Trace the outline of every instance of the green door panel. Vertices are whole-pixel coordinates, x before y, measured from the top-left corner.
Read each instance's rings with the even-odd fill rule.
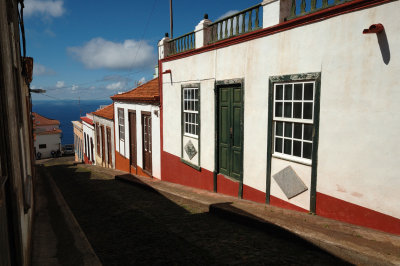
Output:
[[[242,128],[243,124],[242,117],[243,108],[242,91],[242,87],[225,87],[219,89],[219,101],[218,105],[219,115],[219,172],[223,174],[239,180],[241,179],[243,162],[242,149],[243,133]]]

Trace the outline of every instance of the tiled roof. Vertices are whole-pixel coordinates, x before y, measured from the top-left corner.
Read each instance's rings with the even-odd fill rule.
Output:
[[[159,81],[158,77],[130,91],[121,94],[117,94],[113,96],[111,96],[111,99],[115,101],[118,100],[140,102],[159,103],[160,99],[159,90]]]
[[[81,120],[91,125],[94,125],[93,120],[87,117],[81,117]]]
[[[32,112],[33,118],[33,123],[34,127],[37,126],[42,126],[55,125],[59,125],[60,123],[59,121],[54,119],[50,119],[38,114],[39,113]]]
[[[50,130],[39,132],[35,132],[36,135],[47,135],[54,134],[58,134],[62,133],[62,130],[57,128],[52,129],[54,130]]]
[[[97,116],[112,120],[114,119],[114,103],[105,107],[94,112],[92,112],[92,114]]]

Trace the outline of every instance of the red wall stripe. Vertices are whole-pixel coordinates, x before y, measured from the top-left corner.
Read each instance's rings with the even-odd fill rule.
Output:
[[[316,199],[316,211],[317,215],[358,225],[368,227],[387,232],[400,235],[400,219],[391,216],[348,202],[317,192]]]
[[[223,194],[235,197],[238,197],[239,187],[239,182],[231,180],[220,174],[218,174],[217,177],[217,192]]]
[[[247,185],[243,184],[243,199],[261,203],[265,203],[266,201],[266,193],[258,190]]]
[[[124,157],[118,152],[115,149],[115,168],[122,171],[130,173],[130,164],[129,159],[128,159]]]
[[[291,210],[295,210],[296,211],[308,213],[309,211],[300,207],[283,200],[278,198],[271,195],[270,198],[270,205],[279,207]]]
[[[203,169],[203,168],[199,171],[181,162],[179,157],[173,155],[167,152],[163,151],[161,155],[162,167],[162,180],[196,188],[213,191],[213,172]]]

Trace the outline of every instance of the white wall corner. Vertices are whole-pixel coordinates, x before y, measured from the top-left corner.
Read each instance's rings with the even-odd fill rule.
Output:
[[[266,28],[279,24],[280,20],[280,0],[264,0],[261,4],[263,7],[263,28]]]
[[[163,37],[158,43],[158,50],[159,60],[163,59],[164,58],[168,55],[169,51],[169,45],[170,38],[168,37]]]
[[[212,21],[208,19],[204,19],[199,22],[199,23],[195,28],[195,47],[196,49],[204,46],[208,43],[211,37],[210,34],[210,28],[208,27],[212,22]]]

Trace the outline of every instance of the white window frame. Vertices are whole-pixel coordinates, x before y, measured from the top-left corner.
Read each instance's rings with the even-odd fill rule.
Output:
[[[305,81],[277,82],[273,84],[273,149],[272,156],[279,158],[296,162],[307,165],[312,165],[312,153],[314,125],[314,112],[315,104],[316,82],[315,80],[309,80]],[[313,84],[312,100],[304,100],[304,84]],[[295,88],[294,90],[295,84],[302,84],[302,100],[294,100]],[[304,119],[304,103],[312,103],[311,114],[311,119]],[[311,143],[311,158],[304,158],[303,147],[304,147],[303,143]],[[301,103],[301,114],[302,118],[294,118],[294,103]],[[305,125],[312,125],[311,140],[305,139],[304,136],[304,129]],[[301,152],[300,157],[294,154],[294,141],[301,142]],[[294,137],[295,124],[301,124],[301,139]],[[285,85],[292,85],[291,99],[285,99]],[[285,103],[291,103],[291,112],[290,117],[285,117]],[[291,154],[285,154],[285,140],[289,140],[291,143]],[[285,123],[291,123],[291,131],[290,136],[285,136]],[[276,141],[278,137],[282,140],[281,146],[281,152],[276,152]],[[276,116],[277,110],[277,103],[282,103],[282,116]],[[282,86],[282,99],[277,99],[277,86]],[[282,135],[277,135],[277,123],[282,121]]]
[[[182,122],[184,136],[187,136],[198,139],[200,131],[200,118],[199,114],[200,106],[199,94],[200,92],[199,87],[184,87],[182,93],[182,97],[183,123]],[[190,130],[187,133],[187,127]]]
[[[124,108],[119,108],[117,109],[118,117],[118,130],[119,140],[124,141],[125,141],[125,112]],[[121,131],[123,134],[123,138],[121,138]]]

